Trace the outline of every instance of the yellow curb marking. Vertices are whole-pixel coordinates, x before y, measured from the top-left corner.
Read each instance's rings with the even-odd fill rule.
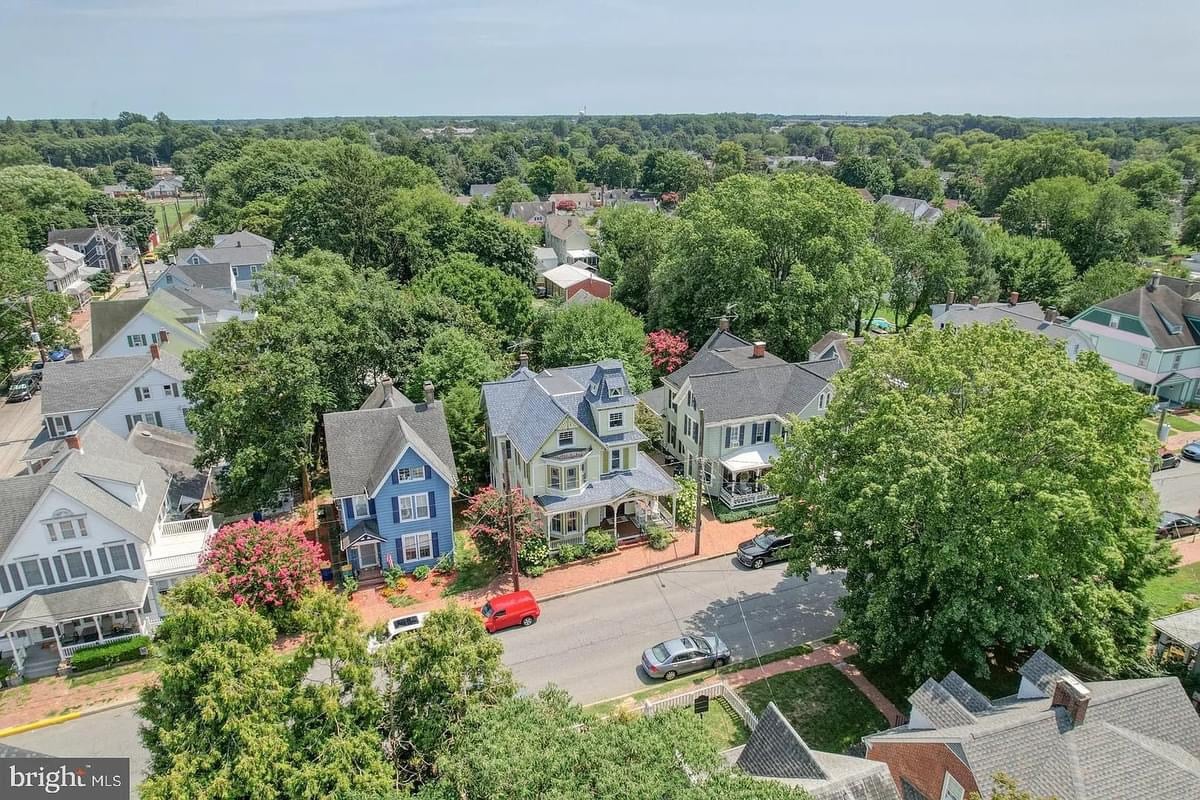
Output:
[[[2,729],[0,729],[0,738],[18,734],[49,726],[63,723],[77,719],[82,715],[78,712],[72,712],[66,714],[50,717],[34,722]]]

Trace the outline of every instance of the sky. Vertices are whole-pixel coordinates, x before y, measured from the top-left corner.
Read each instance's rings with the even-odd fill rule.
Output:
[[[1195,0],[1009,0],[906,3],[893,0],[591,0],[0,0],[0,114],[16,118],[115,117],[122,109],[183,119],[419,115],[632,114],[730,111],[787,114],[981,113],[1020,116],[1200,116],[1200,3]]]

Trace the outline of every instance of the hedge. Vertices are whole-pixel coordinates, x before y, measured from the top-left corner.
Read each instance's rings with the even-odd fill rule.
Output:
[[[143,657],[140,650],[149,646],[151,640],[146,636],[139,635],[127,640],[85,648],[77,651],[72,655],[70,660],[73,668],[77,673],[128,661],[136,660]]]
[[[762,518],[777,510],[778,504],[776,503],[754,506],[735,510],[731,509],[722,502],[714,498],[711,505],[715,517],[722,523],[730,523],[755,518]]]

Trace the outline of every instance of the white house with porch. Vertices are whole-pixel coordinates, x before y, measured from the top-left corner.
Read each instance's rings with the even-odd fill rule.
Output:
[[[492,485],[503,491],[519,490],[535,502],[551,548],[583,541],[587,531],[596,528],[611,532],[618,543],[637,540],[650,525],[674,526],[674,499],[680,488],[655,462],[639,453],[638,445],[647,438],[634,424],[637,397],[632,395],[622,362],[615,360],[535,372],[529,370],[527,357],[522,354],[519,368],[507,378],[481,386],[487,421]]]
[[[196,572],[200,554],[213,530],[212,518],[174,519],[176,490],[170,469],[99,424],[90,424],[84,431],[67,436],[38,472],[0,480],[0,609],[0,656],[27,678],[51,674],[81,648],[152,633],[162,613],[158,595],[182,577]]]
[[[704,492],[721,500],[728,508],[737,509],[773,502],[778,499],[762,481],[778,454],[776,440],[785,434],[789,417],[806,418],[823,414],[832,396],[831,376],[843,365],[836,359],[791,364],[769,353],[764,342],[749,342],[730,333],[728,320],[723,318],[715,331],[687,364],[663,378],[663,385],[641,396],[642,401],[663,418],[665,452],[682,463],[685,474],[698,480]]]

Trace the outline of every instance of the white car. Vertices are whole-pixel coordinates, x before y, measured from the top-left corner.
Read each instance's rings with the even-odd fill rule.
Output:
[[[429,612],[421,612],[410,615],[391,619],[387,622],[385,632],[381,637],[369,636],[367,647],[369,653],[373,654],[393,639],[402,634],[421,628]]]

